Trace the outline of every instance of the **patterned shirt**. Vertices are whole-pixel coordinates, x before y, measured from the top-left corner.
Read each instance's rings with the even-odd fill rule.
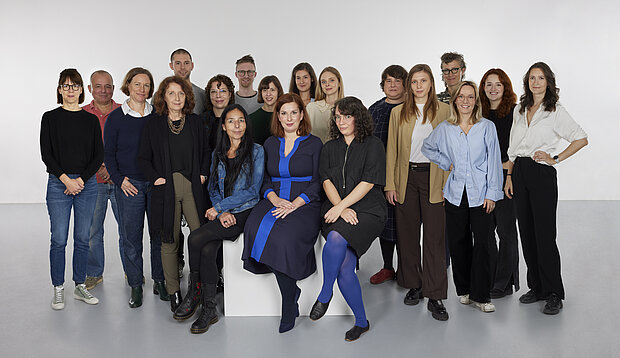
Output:
[[[449,91],[447,87],[444,91],[437,94],[437,99],[442,102],[448,104],[450,103],[451,96]]]

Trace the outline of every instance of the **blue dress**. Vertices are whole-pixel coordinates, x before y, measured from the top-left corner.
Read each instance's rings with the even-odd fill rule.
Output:
[[[320,196],[321,186],[319,178],[319,164],[322,142],[318,137],[310,135],[297,138],[289,155],[284,157],[285,139],[272,136],[265,141],[266,169],[263,186],[261,192],[263,199],[255,206],[246,222],[244,233],[244,248],[242,258],[246,270],[255,273],[269,273],[273,269],[283,273],[296,280],[304,279],[316,271],[314,247],[320,228],[320,211],[321,207]],[[266,197],[272,191],[282,198],[292,201],[300,196],[306,203],[282,219],[277,219],[272,215],[273,205]]]

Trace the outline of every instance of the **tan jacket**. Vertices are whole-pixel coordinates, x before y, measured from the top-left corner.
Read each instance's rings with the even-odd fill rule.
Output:
[[[386,151],[386,182],[385,191],[396,190],[400,204],[404,204],[409,168],[409,162],[411,146],[411,139],[415,124],[416,118],[414,117],[400,125],[400,114],[403,106],[402,104],[395,107],[391,112],[389,124],[387,150]],[[431,162],[430,166],[429,197],[429,203],[435,203],[442,202],[443,198],[442,191],[449,173],[440,169],[436,164]],[[440,102],[436,116],[431,122],[433,129],[440,123],[448,118],[450,114],[450,110],[448,105]]]

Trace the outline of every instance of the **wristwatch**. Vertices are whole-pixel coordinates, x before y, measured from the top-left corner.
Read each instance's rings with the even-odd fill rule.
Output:
[[[557,155],[553,156],[553,158],[556,164],[558,164],[560,162],[559,157],[560,156]]]

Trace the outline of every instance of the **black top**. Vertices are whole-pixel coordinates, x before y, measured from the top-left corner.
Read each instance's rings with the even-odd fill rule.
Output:
[[[221,125],[220,118],[215,116],[214,112],[212,110],[206,112],[205,116],[203,116],[204,125],[206,129],[207,133],[207,137],[209,141],[209,145],[211,149],[215,148],[217,143],[217,139],[218,125]]]
[[[170,157],[172,173],[178,172],[191,181],[193,144],[192,136],[186,124],[179,134],[175,134],[170,131],[168,137],[169,141]],[[174,121],[173,124],[180,123],[180,121]]]
[[[491,120],[495,125],[499,142],[502,163],[503,163],[509,160],[507,152],[509,145],[509,140],[513,119],[513,114],[514,106],[510,110],[507,115],[501,118],[497,118],[495,110],[490,110],[489,115],[487,119]]]
[[[233,173],[233,167],[237,164],[238,160],[239,160],[237,156],[233,158],[226,158],[224,165],[225,165],[226,175],[224,181],[224,197],[229,197],[232,193],[234,186],[236,178],[233,178],[232,171]]]
[[[41,123],[40,140],[40,146],[42,159],[47,168],[47,172],[57,177],[63,174],[79,174],[84,183],[95,174],[103,161],[104,152],[100,124],[96,116],[83,110],[71,111],[59,107],[43,114]]]
[[[387,215],[387,208],[383,190],[385,183],[386,157],[384,147],[380,139],[374,136],[368,136],[361,142],[354,139],[348,147],[343,137],[331,140],[325,144],[321,153],[319,170],[322,183],[328,179],[333,183],[342,200],[362,181],[375,184],[371,190],[359,201],[350,207],[353,211],[371,214],[385,219]],[[322,209],[322,214],[333,206],[329,200],[325,200]]]

